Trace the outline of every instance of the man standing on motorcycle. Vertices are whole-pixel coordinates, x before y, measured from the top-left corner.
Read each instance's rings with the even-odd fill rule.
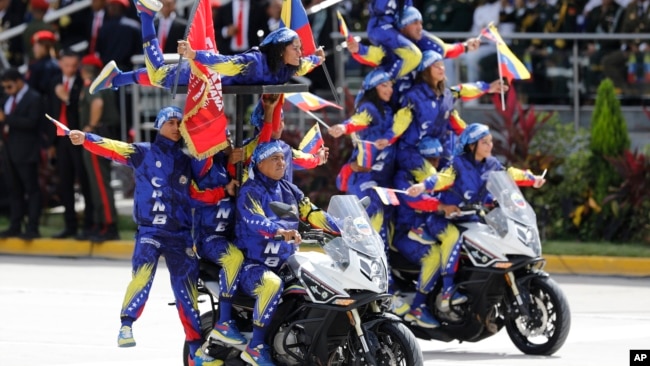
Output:
[[[73,145],[81,145],[90,152],[132,167],[135,172],[134,219],[138,225],[132,259],[132,279],[127,288],[120,313],[121,323],[118,339],[118,347],[132,347],[136,345],[132,332],[132,324],[139,318],[147,301],[160,256],[164,255],[169,272],[177,309],[190,347],[190,364],[215,366],[222,365],[223,361],[215,359],[204,353],[201,347],[203,343],[198,312],[197,285],[199,268],[191,237],[191,208],[197,204],[191,198],[192,158],[184,152],[179,127],[183,117],[181,108],[176,107],[165,107],[159,111],[154,126],[159,132],[153,143],[138,143],[130,144],[75,130],[68,132]]]
[[[491,171],[504,170],[505,168],[491,153],[493,145],[489,127],[483,124],[473,123],[463,131],[455,148],[451,165],[440,172],[429,177],[423,182],[411,186],[406,190],[410,196],[416,196],[425,191],[441,191],[439,198],[441,203],[452,207],[445,209],[445,216],[433,214],[428,217],[426,224],[426,231],[441,243],[441,264],[443,284],[441,310],[446,312],[450,305],[456,305],[468,301],[467,297],[454,289],[454,277],[459,259],[460,247],[460,233],[454,222],[467,221],[477,221],[478,217],[474,215],[455,218],[451,213],[460,211],[460,207],[476,204],[490,203],[492,199],[487,190],[486,185],[487,173]],[[531,172],[513,168],[508,168],[508,173],[519,186],[532,186],[539,189],[545,182],[543,177],[535,176]],[[416,308],[404,317],[408,321],[418,316]]]
[[[298,211],[301,221],[308,221],[311,226],[331,232],[339,231],[333,221],[322,211],[312,204],[299,188],[284,178],[286,164],[282,147],[277,141],[258,144],[252,156],[249,177],[242,186],[237,199],[236,228],[236,245],[246,252],[243,270],[240,276],[239,288],[256,299],[253,315],[253,331],[252,338],[240,358],[254,366],[273,365],[270,346],[266,342],[267,328],[271,321],[275,312],[283,290],[283,282],[277,274],[283,264],[296,249],[301,240],[297,221],[276,216],[270,208],[270,202],[276,201],[291,205]]]

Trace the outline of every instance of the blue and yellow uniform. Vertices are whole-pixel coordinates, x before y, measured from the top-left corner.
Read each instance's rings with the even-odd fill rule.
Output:
[[[483,95],[489,88],[488,83],[480,82],[463,84],[459,87],[447,88],[437,91],[424,81],[420,81],[405,93],[402,103],[403,107],[409,110],[410,121],[408,127],[400,139],[398,145],[397,159],[401,165],[401,169],[409,170],[419,183],[436,172],[436,168],[420,155],[418,151],[418,145],[424,136],[430,136],[439,140],[443,147],[443,151],[440,158],[440,168],[448,165],[452,155],[452,147],[454,143],[454,136],[460,134],[465,129],[466,125],[454,107],[455,100],[467,95],[478,96]],[[425,69],[442,59],[440,55],[426,50],[421,68]]]
[[[170,274],[171,284],[180,318],[184,328],[187,341],[196,348],[202,343],[202,339],[197,302],[198,261],[194,251],[191,236],[192,219],[191,214],[190,183],[192,171],[191,158],[183,152],[181,142],[175,142],[160,135],[151,143],[138,143],[130,144],[104,138],[87,132],[84,147],[91,152],[133,168],[135,175],[135,185],[133,217],[138,226],[132,260],[132,270],[133,278],[127,289],[120,314],[123,325],[129,325],[139,318],[147,300],[157,267],[159,256],[164,255]]]
[[[124,72],[113,65],[107,65],[91,86],[91,93],[106,88],[116,88],[127,85],[136,84],[166,88],[171,88],[178,79],[178,85],[187,85],[191,74],[191,63],[196,62],[204,65],[220,75],[222,85],[284,84],[289,81],[292,77],[305,75],[321,64],[321,59],[315,55],[302,57],[299,66],[285,64],[280,60],[275,60],[281,63],[276,70],[271,70],[268,56],[257,47],[236,55],[222,55],[211,51],[197,50],[194,61],[184,60],[180,63],[165,64],[162,51],[158,42],[153,25],[153,19],[141,11],[143,39],[143,45],[146,67],[132,71]],[[268,34],[261,45],[268,44],[283,43],[298,38],[298,34],[287,28],[280,28]]]
[[[198,255],[202,258],[217,264],[221,267],[219,274],[220,295],[219,299],[220,317],[214,326],[215,330],[211,336],[228,343],[235,344],[242,344],[247,341],[238,331],[231,319],[232,298],[237,288],[240,272],[244,258],[242,252],[233,244],[235,215],[235,199],[227,194],[226,187],[232,179],[229,173],[228,164],[228,155],[222,150],[205,161],[194,160],[195,170],[196,190],[199,194],[198,200],[206,200],[206,192],[212,192],[213,197],[209,197],[208,202],[218,202],[215,204],[198,207],[194,209],[193,231],[195,246]]]
[[[397,57],[395,61],[387,70],[391,75],[394,80],[404,76],[415,69],[419,64],[422,58],[422,53],[416,44],[400,33],[396,27],[403,12],[405,6],[412,6],[412,0],[372,0],[369,5],[370,17],[367,28],[368,38],[373,44],[382,46],[384,49],[392,51]]]
[[[463,152],[462,147],[476,142],[489,134],[489,127],[479,124],[471,124],[460,137],[457,151],[449,167],[443,169],[440,173],[427,178],[424,182],[427,191],[440,192],[438,197],[440,202],[447,205],[453,205],[461,207],[467,205],[489,203],[492,199],[486,187],[487,172],[502,170],[506,168],[495,158],[491,156],[477,162],[472,152]],[[441,243],[441,267],[443,279],[443,293],[449,293],[453,286],[453,277],[456,271],[460,252],[460,233],[454,222],[467,221],[479,221],[477,216],[466,216],[456,219],[447,219],[443,215],[429,215],[426,222],[427,232]],[[507,169],[508,173],[519,186],[533,186],[536,177],[530,172],[511,167]]]
[[[352,54],[354,59],[363,64],[371,66],[379,66],[389,71],[399,60],[399,56],[392,52],[387,52],[383,46],[379,45],[372,45],[368,46],[360,43],[358,52]],[[459,56],[466,51],[466,45],[462,43],[447,44],[439,38],[432,34],[426,31],[422,31],[422,38],[418,40],[407,38],[415,44],[421,52],[430,51],[436,52],[444,58],[454,58]],[[417,75],[417,68],[395,80],[394,93],[392,99],[393,105],[399,105],[402,95],[411,88]],[[412,23],[417,21],[422,22],[422,15],[414,6],[406,6],[403,10],[402,15],[397,23],[397,25],[400,30]]]
[[[400,110],[395,113],[388,102],[378,100],[370,100],[362,95],[367,95],[379,85],[391,81],[391,76],[379,68],[369,73],[364,80],[360,101],[353,115],[343,122],[344,134],[353,134],[354,151],[352,155],[352,162],[356,163],[359,170],[353,173],[348,169],[349,165],[342,168],[338,178],[340,182],[345,182],[343,188],[349,193],[361,198],[369,195],[371,202],[367,209],[373,227],[382,237],[387,244],[390,240],[390,225],[392,220],[391,207],[383,204],[377,193],[372,187],[391,187],[395,163],[396,149],[393,143],[401,136],[405,129],[408,121],[404,114],[407,110]],[[391,144],[380,150],[373,144],[380,139],[388,140]]]
[[[440,245],[426,232],[426,221],[428,217],[439,209],[439,199],[425,192],[416,197],[404,194],[397,195],[401,204],[396,207],[395,234],[392,245],[393,249],[398,251],[402,256],[412,263],[421,265],[418,279],[416,295],[412,303],[414,309],[426,302],[426,297],[433,289],[440,274]],[[442,152],[442,147],[437,139],[425,135],[418,147],[419,152],[423,158],[438,158]],[[394,185],[396,189],[405,190],[414,184],[418,183],[410,171],[402,169],[397,169],[394,179]]]
[[[264,345],[265,330],[272,319],[283,290],[283,283],[277,273],[282,265],[295,250],[295,244],[282,240],[273,240],[279,229],[295,230],[299,227],[297,221],[280,218],[272,211],[269,204],[274,201],[282,202],[296,208],[301,220],[309,222],[312,226],[333,233],[339,231],[327,215],[312,204],[309,199],[293,184],[284,179],[276,180],[266,176],[258,170],[257,164],[276,154],[283,154],[281,146],[276,142],[258,144],[252,159],[252,175],[242,186],[237,199],[236,243],[245,253],[244,267],[240,280],[240,289],[256,299],[253,315],[253,338],[245,351],[250,355],[264,353],[268,346]]]

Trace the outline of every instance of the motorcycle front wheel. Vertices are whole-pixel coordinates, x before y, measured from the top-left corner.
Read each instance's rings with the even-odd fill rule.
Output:
[[[564,343],[569,333],[571,322],[571,316],[568,302],[562,291],[556,282],[549,277],[536,277],[529,282],[528,297],[523,299],[527,304],[529,316],[519,315],[515,317],[510,317],[506,322],[507,333],[515,346],[525,354],[538,355],[551,355],[560,349]]]
[[[419,366],[423,365],[423,355],[418,342],[414,335],[404,324],[397,322],[384,322],[375,327],[375,335],[378,339],[379,343],[379,349],[375,355],[377,365],[402,366]]]

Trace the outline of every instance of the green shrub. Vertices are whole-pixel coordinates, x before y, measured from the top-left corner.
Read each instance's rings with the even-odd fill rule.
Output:
[[[630,145],[627,127],[620,108],[620,103],[615,94],[614,85],[610,79],[605,79],[599,84],[591,125],[591,139],[590,148],[592,152],[592,169],[595,199],[600,203],[607,194],[610,187],[620,184],[621,180],[607,160],[608,157],[619,157]]]
[[[589,190],[588,167],[591,153],[588,148],[589,142],[589,132],[583,128],[575,129],[573,124],[561,122],[556,114],[542,126],[531,141],[529,150],[531,155],[538,156],[544,168],[548,170],[546,178],[547,182],[541,189],[525,189],[524,193],[538,213],[540,228],[545,237],[560,239],[580,237],[580,217],[575,217],[575,212],[589,210]]]

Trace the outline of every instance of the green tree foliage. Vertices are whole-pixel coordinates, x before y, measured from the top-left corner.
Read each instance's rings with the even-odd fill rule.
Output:
[[[591,123],[592,127],[590,147],[593,153],[605,157],[614,157],[622,155],[624,151],[630,147],[630,141],[627,126],[621,111],[620,103],[615,94],[614,85],[610,79],[606,79],[601,82],[598,89],[596,101]]]
[[[591,174],[593,178],[594,196],[597,202],[601,202],[608,193],[610,188],[619,185],[621,181],[609,162],[605,159],[619,157],[630,145],[630,140],[628,134],[627,126],[622,114],[619,101],[616,97],[613,82],[609,79],[604,79],[599,86],[591,123],[591,135],[590,148],[593,154],[591,164]]]

